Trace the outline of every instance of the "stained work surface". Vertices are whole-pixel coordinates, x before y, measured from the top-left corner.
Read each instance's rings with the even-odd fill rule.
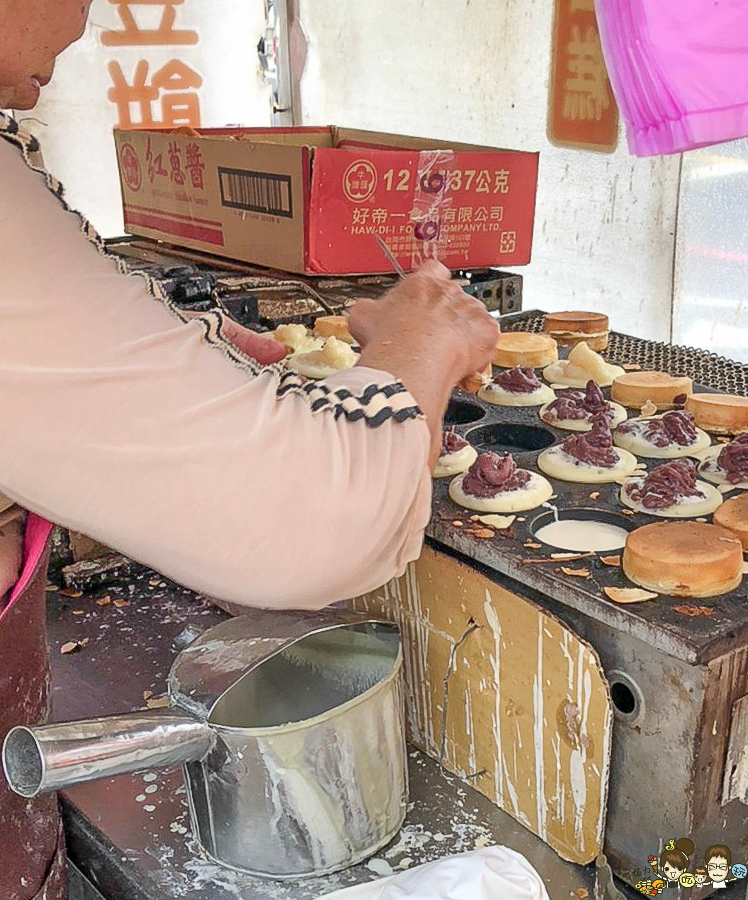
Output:
[[[356,608],[398,621],[404,637],[409,723],[414,742],[432,756],[461,777],[470,777],[472,785],[553,847],[563,858],[583,863],[592,861],[600,850],[603,837],[612,728],[612,714],[607,685],[594,651],[553,617],[459,561],[426,547],[419,561],[411,565],[403,577],[353,602]]]

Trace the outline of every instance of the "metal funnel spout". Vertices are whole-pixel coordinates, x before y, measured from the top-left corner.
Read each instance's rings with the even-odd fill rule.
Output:
[[[201,759],[208,753],[214,739],[212,730],[207,723],[172,709],[146,711],[32,728],[21,726],[13,728],[7,735],[2,748],[2,762],[6,778],[13,791],[25,797],[33,797],[40,793],[59,790],[76,784],[124,773],[131,773],[154,767],[167,767]]]

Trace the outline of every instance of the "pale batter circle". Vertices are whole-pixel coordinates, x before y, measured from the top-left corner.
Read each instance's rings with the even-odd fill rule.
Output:
[[[613,433],[613,439],[616,446],[627,450],[640,457],[659,459],[672,459],[688,457],[699,453],[711,445],[711,437],[703,431],[697,428],[697,439],[695,443],[685,446],[675,444],[662,448],[656,446],[644,438],[642,434],[622,432],[618,429]],[[657,415],[650,417],[640,417],[628,421],[632,423],[645,423],[662,417]]]
[[[542,404],[548,404],[555,399],[555,393],[548,385],[544,385],[529,393],[509,392],[494,382],[490,382],[479,389],[478,397],[486,402],[496,405],[508,407],[525,407],[538,406]]]
[[[439,478],[453,476],[467,471],[477,458],[478,454],[474,447],[468,444],[453,453],[445,454],[438,458],[433,474],[433,478]]]
[[[748,479],[733,484],[727,480],[727,472],[719,466],[717,460],[721,452],[726,445],[724,444],[718,444],[710,447],[701,455],[702,462],[698,465],[698,473],[704,478],[710,482],[717,485],[729,485],[731,489],[748,489]]]
[[[592,430],[592,420],[587,420],[557,419],[551,414],[547,413],[550,403],[544,405],[538,412],[539,416],[545,423],[557,428],[571,431],[586,432]],[[610,401],[608,402],[613,414],[613,418],[608,420],[611,428],[612,429],[627,419],[628,415],[624,407],[617,403]]]
[[[620,499],[623,504],[632,509],[653,516],[669,518],[692,518],[704,516],[714,512],[723,503],[723,496],[713,485],[701,480],[696,480],[695,487],[702,494],[702,498],[696,497],[687,498],[666,509],[658,510],[647,509],[639,502],[635,501],[626,494],[626,487],[631,484],[641,485],[644,480],[643,476],[629,479],[621,488]]]
[[[628,451],[620,449],[614,449],[614,453],[618,456],[618,463],[614,467],[606,468],[583,463],[564,451],[562,445],[557,445],[542,452],[538,458],[538,466],[545,475],[564,481],[582,483],[605,483],[612,482],[632,474],[638,465],[636,457]]]
[[[524,486],[516,490],[503,492],[489,498],[479,498],[466,494],[462,489],[462,484],[465,474],[458,475],[449,485],[449,494],[452,500],[459,505],[469,509],[481,512],[510,513],[531,510],[543,504],[553,495],[553,489],[550,483],[542,476],[536,473],[530,472],[530,481]],[[516,471],[528,471],[519,469]]]

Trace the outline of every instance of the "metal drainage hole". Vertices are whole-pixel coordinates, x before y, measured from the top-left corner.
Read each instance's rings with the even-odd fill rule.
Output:
[[[476,428],[470,431],[467,438],[477,451],[482,452],[510,453],[538,451],[548,447],[555,443],[556,439],[552,431],[544,427],[509,423],[497,423]]]
[[[3,766],[8,782],[14,791],[25,797],[34,797],[38,792],[44,776],[44,769],[39,747],[32,733],[23,726],[18,726],[10,731],[6,738],[3,750]]]
[[[633,715],[637,707],[637,700],[635,695],[629,686],[621,682],[616,682],[611,685],[611,695],[613,703],[617,710],[624,715],[629,716]]]
[[[444,420],[444,423],[448,425],[465,425],[482,419],[487,413],[477,404],[466,401],[451,399],[448,404]]]

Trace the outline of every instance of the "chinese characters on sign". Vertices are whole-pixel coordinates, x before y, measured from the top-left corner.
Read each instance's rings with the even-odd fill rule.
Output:
[[[116,7],[123,26],[122,30],[110,30],[103,33],[102,40],[103,46],[116,46],[193,45],[198,43],[198,36],[195,31],[174,29],[176,18],[176,11],[174,7],[181,4],[184,0],[107,0]],[[136,6],[147,7],[161,7],[161,17],[159,25],[156,29],[144,29],[138,27],[132,7]]]
[[[156,125],[200,127],[200,105],[199,90],[203,83],[202,77],[183,60],[176,56],[161,66],[152,59],[140,58],[136,63],[133,71],[126,73],[120,60],[112,59],[107,66],[112,87],[108,90],[108,98],[117,108],[119,126],[124,128]],[[177,10],[186,0],[107,0],[117,11],[122,28],[103,31],[101,36],[102,46],[109,48],[164,48],[197,45],[199,38],[197,31],[177,27]]]
[[[549,103],[548,137],[551,142],[557,145],[608,151],[615,149],[618,131],[618,111],[606,71],[595,16],[593,0],[555,0],[555,6]]]
[[[442,169],[420,172],[415,169],[387,169],[379,179],[375,168],[365,160],[358,160],[346,170],[343,181],[343,192],[351,204],[349,230],[351,235],[376,235],[384,239],[391,251],[398,257],[422,254],[427,250],[437,257],[461,255],[468,258],[473,236],[493,234],[497,259],[515,253],[517,246],[517,231],[503,225],[506,201],[503,196],[510,193],[510,171],[504,168],[492,170],[475,168],[453,169],[450,165]],[[433,195],[431,202],[419,205],[417,191],[409,214],[377,205],[372,197],[379,183],[386,195],[412,192],[417,185]]]
[[[152,136],[148,135],[145,158],[149,183],[153,184],[157,177],[167,178],[175,185],[181,187],[188,185],[195,189],[202,191],[205,187],[203,174],[205,165],[199,145],[194,142],[187,143],[184,149],[185,160],[183,166],[182,149],[176,140],[169,141],[167,150],[168,158],[168,169],[162,153],[154,153]],[[127,173],[128,162],[123,158],[123,170]],[[128,180],[128,184],[135,192],[139,189]]]

